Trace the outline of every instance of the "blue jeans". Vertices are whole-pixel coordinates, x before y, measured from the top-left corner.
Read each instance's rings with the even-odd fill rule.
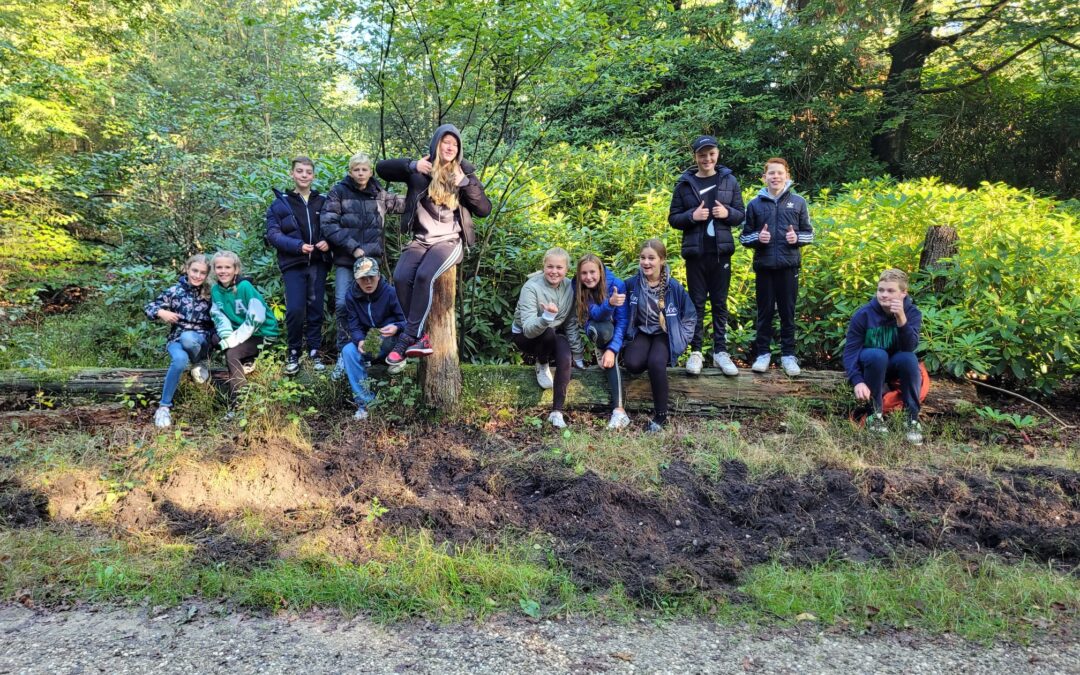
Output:
[[[354,342],[349,342],[341,349],[341,358],[356,404],[360,407],[364,407],[373,400],[374,396],[367,387],[367,374],[365,361]]]
[[[345,306],[346,296],[351,285],[356,285],[351,267],[334,266],[335,280],[334,284],[335,298],[335,311],[337,327],[337,346],[340,350],[350,340],[346,327]]]
[[[178,339],[168,344],[167,350],[171,358],[171,362],[165,378],[160,404],[163,407],[171,407],[174,395],[182,375],[189,367],[193,360],[197,362],[207,358],[209,351],[209,345],[206,334],[193,331],[182,331]]]
[[[886,350],[865,347],[858,356],[864,381],[871,391],[871,398],[875,412],[882,412],[884,390],[888,381],[897,378],[900,382],[900,388],[904,409],[910,419],[914,420],[918,418],[920,408],[921,374],[917,357],[913,352],[898,352],[890,356]]]

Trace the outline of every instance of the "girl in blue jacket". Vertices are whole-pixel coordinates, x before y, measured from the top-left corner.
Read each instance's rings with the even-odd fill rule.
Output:
[[[171,410],[174,395],[182,375],[190,366],[192,379],[201,384],[208,382],[210,375],[207,359],[210,347],[210,335],[213,329],[210,287],[206,282],[209,272],[209,262],[207,256],[198,254],[190,257],[185,264],[184,273],[178,281],[145,306],[144,311],[150,319],[159,320],[171,326],[166,347],[171,360],[165,379],[159,405],[154,417],[154,423],[159,428],[166,428],[172,425]]]
[[[666,261],[667,253],[665,245],[658,239],[650,239],[643,244],[639,253],[639,273],[626,282],[628,302],[628,325],[625,335],[624,364],[630,373],[637,374],[648,370],[654,405],[654,415],[648,426],[650,432],[660,432],[667,421],[668,395],[667,366],[674,366],[692,338],[696,322],[696,311],[690,298],[679,282],[671,277]]]
[[[625,283],[604,266],[600,258],[594,254],[587,254],[579,260],[573,284],[575,304],[579,326],[584,326],[586,334],[596,347],[598,365],[607,373],[612,411],[608,429],[616,430],[629,426],[630,420],[623,407],[622,381],[618,358],[628,323]]]

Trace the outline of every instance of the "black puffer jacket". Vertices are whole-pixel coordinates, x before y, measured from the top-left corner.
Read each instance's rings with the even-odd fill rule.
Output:
[[[321,219],[321,226],[325,237],[332,245],[334,264],[340,266],[352,266],[355,258],[353,254],[356,248],[363,249],[364,255],[378,259],[384,254],[384,222],[386,213],[401,213],[404,208],[404,197],[387,192],[373,176],[362,189],[348,175],[333,187],[327,195]]]
[[[461,158],[462,154],[460,134],[455,126],[447,124],[439,127],[434,134],[429,147],[429,157],[434,160],[439,142],[448,132],[458,138],[459,146],[458,157],[467,180],[458,190],[459,202],[458,215],[466,245],[471,246],[475,244],[476,240],[472,217],[484,218],[492,211],[492,205],[475,173],[475,166]],[[424,199],[430,205],[427,190],[431,181],[430,177],[417,171],[415,161],[408,158],[378,161],[375,172],[387,182],[402,182],[408,185],[401,225],[403,232],[413,232],[417,207],[426,208],[419,203]],[[437,210],[436,206],[428,210]]]
[[[687,169],[680,177],[673,192],[668,219],[671,226],[683,232],[681,253],[684,258],[698,257],[706,253],[706,231],[709,220],[695,222],[691,216],[703,201],[708,209],[718,201],[728,209],[728,215],[714,224],[717,256],[729,256],[736,250],[732,229],[743,223],[745,210],[740,186],[729,167],[718,166],[715,176],[698,178],[696,168]]]
[[[748,204],[740,242],[746,246],[754,249],[753,268],[758,269],[781,269],[801,266],[801,247],[814,242],[814,233],[808,214],[808,205],[802,197],[791,191],[791,181],[778,197],[773,197],[766,187]],[[771,241],[767,245],[760,242],[760,233],[767,223]],[[795,231],[797,239],[795,244],[789,244],[786,239],[789,228]]]

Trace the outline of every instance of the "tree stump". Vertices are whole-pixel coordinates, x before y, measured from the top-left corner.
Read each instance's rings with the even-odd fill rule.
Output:
[[[454,306],[457,266],[441,274],[434,284],[431,310],[427,321],[426,330],[430,338],[434,352],[429,356],[420,360],[418,375],[425,402],[428,406],[441,411],[453,411],[461,399],[462,379],[456,337],[456,315]]]
[[[956,229],[950,226],[943,226],[935,225],[928,228],[924,241],[922,252],[920,256],[919,269],[923,271],[932,273],[943,269],[943,265],[938,261],[944,258],[950,258],[956,254],[958,249],[958,237]],[[937,276],[933,278],[932,287],[935,293],[942,293],[945,289],[946,279],[942,276]]]

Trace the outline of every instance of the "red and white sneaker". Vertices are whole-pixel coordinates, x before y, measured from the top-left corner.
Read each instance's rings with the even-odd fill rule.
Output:
[[[388,366],[388,372],[395,374],[404,368],[407,362],[406,353],[406,348],[407,342],[403,335],[397,342],[394,347],[386,357],[386,362]]]
[[[405,356],[410,357],[425,357],[431,355],[434,351],[431,345],[429,334],[425,334],[406,348]]]

